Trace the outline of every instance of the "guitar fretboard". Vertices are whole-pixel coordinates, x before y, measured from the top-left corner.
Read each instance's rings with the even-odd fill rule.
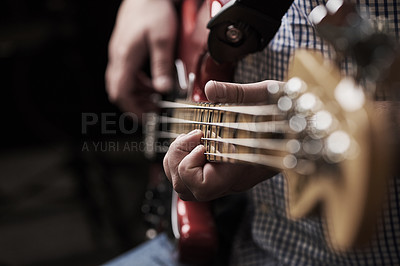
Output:
[[[183,133],[187,133],[195,129],[199,129],[203,132],[203,136],[202,140],[206,150],[205,154],[208,161],[213,162],[219,161],[226,162],[234,162],[239,161],[264,165],[283,170],[285,157],[290,149],[290,144],[294,145],[296,141],[288,138],[290,130],[289,126],[284,114],[275,104],[267,105],[244,106],[240,105],[228,105],[205,103],[200,103],[196,104],[192,103],[166,102],[164,101],[160,103],[160,107],[170,111],[161,116],[159,120],[162,129],[159,135],[174,138]]]

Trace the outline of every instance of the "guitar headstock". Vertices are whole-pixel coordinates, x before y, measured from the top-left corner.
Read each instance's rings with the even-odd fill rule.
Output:
[[[296,137],[300,144],[298,151],[292,155],[296,158],[297,164],[291,169],[286,169],[288,189],[288,213],[293,218],[300,218],[305,216],[317,207],[321,207],[322,214],[326,219],[326,234],[333,248],[343,250],[366,241],[376,221],[376,214],[380,208],[387,177],[390,171],[390,163],[389,134],[385,131],[387,125],[385,117],[376,117],[372,102],[364,93],[361,87],[351,77],[343,77],[337,67],[329,63],[319,54],[302,51],[298,51],[295,56],[290,73],[287,89],[301,92],[291,100],[293,106],[288,115],[289,125],[292,120],[296,121],[292,130],[298,131]]]
[[[286,170],[288,189],[288,214],[294,218],[302,218],[318,206],[326,220],[326,232],[327,238],[334,249],[343,250],[366,242],[375,226],[385,190],[387,177],[391,174],[392,140],[391,131],[388,127],[388,118],[384,115],[378,116],[374,109],[373,97],[379,81],[387,79],[386,75],[396,65],[397,47],[390,36],[380,31],[363,18],[353,5],[342,1],[330,0],[325,7],[319,7],[311,13],[310,19],[316,24],[317,31],[332,44],[336,50],[339,59],[345,56],[351,57],[356,66],[355,76],[342,76],[337,65],[332,65],[320,55],[302,51],[296,52],[289,75],[287,90],[292,91],[291,86],[300,93],[290,101],[293,106],[289,113],[288,121],[294,119],[301,130],[297,133],[297,139],[301,139],[301,148],[294,156],[297,161],[295,167]]]

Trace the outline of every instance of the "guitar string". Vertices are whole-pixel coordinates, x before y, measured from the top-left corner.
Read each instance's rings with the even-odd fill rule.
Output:
[[[206,141],[228,144],[243,146],[254,148],[273,150],[282,151],[288,151],[288,143],[292,140],[286,140],[271,138],[262,138],[258,139],[244,138],[212,138],[202,137],[201,140]],[[176,133],[163,131],[158,131],[158,137],[164,139],[173,139],[177,138],[180,134]]]
[[[181,124],[196,125],[201,127],[209,125],[210,126],[215,126],[227,128],[231,129],[247,131],[247,132],[264,133],[285,133],[290,132],[290,128],[288,124],[287,120],[274,121],[252,122],[221,122],[216,123],[212,122],[206,122],[196,121],[172,117],[162,116],[158,119],[160,123],[175,124]]]
[[[184,103],[164,101],[160,101],[158,104],[160,108],[167,109],[196,109],[207,110],[224,111],[228,112],[244,114],[258,116],[277,115],[281,115],[284,113],[280,110],[276,104],[264,105],[257,105],[245,106],[247,105],[240,106],[224,105],[205,103],[201,104],[189,103]]]
[[[244,153],[231,153],[209,152],[205,152],[204,155],[208,156],[212,156],[210,161],[219,161],[220,158],[222,162],[225,158],[227,162],[238,161],[262,165],[279,169],[285,169],[284,160],[285,157],[273,155],[269,155],[257,153],[258,154]],[[277,147],[272,147],[279,143],[272,144],[271,149],[265,148],[266,149],[271,150],[287,151],[285,148],[276,146]],[[236,145],[242,145],[235,141],[233,142],[228,141],[224,141],[224,143]],[[264,141],[270,141],[274,142],[279,141],[285,142],[282,140],[275,140],[261,139]],[[208,139],[211,141],[222,141],[219,139]],[[165,151],[161,150],[156,151],[160,153],[165,153]],[[163,132],[165,135],[171,132]],[[265,149],[263,147],[258,147],[256,148]],[[252,139],[243,139],[246,141]],[[241,144],[246,145],[247,143],[243,143]]]
[[[239,161],[256,164],[267,166],[282,170],[286,168],[284,164],[285,157],[280,156],[268,155],[261,154],[239,153],[218,153],[206,152],[205,155],[210,155],[223,159],[227,159],[227,161],[232,160]]]
[[[235,145],[246,146],[246,147],[264,149],[271,150],[284,151],[288,151],[288,146],[287,148],[288,142],[291,140],[285,140],[269,138],[256,139],[246,138],[204,138],[203,136],[202,140],[207,140],[209,141],[222,143]]]

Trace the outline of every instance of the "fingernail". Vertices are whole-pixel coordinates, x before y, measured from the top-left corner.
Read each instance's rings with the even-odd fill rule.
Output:
[[[224,85],[219,85],[216,81],[212,80],[206,84],[206,87],[212,88],[213,89],[208,89],[206,88],[206,94],[208,99],[212,102],[217,102],[225,99],[225,90],[223,86]]]
[[[203,146],[205,145],[200,144],[194,148],[193,151],[193,152],[197,152],[201,150],[203,151],[205,147]]]
[[[162,92],[166,92],[172,89],[173,85],[173,81],[171,77],[167,76],[162,76],[158,77],[155,77],[153,81],[153,85],[156,90]]]
[[[203,131],[200,131],[202,130],[197,129],[193,130],[186,135],[193,135],[198,134]]]

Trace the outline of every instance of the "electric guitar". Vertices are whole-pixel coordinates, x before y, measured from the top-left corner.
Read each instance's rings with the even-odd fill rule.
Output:
[[[385,116],[378,116],[374,111],[374,103],[369,92],[365,93],[361,83],[366,77],[360,74],[356,79],[343,76],[336,65],[328,61],[316,52],[296,50],[285,86],[268,88],[269,101],[262,104],[250,105],[207,104],[203,89],[208,80],[229,81],[232,76],[233,65],[217,65],[209,56],[206,49],[206,23],[210,17],[207,5],[196,0],[187,0],[182,2],[182,25],[177,69],[180,90],[185,91],[189,98],[185,101],[160,101],[159,105],[165,115],[151,117],[155,125],[161,124],[161,131],[153,130],[154,134],[151,139],[172,138],[197,128],[203,130],[203,143],[206,148],[205,156],[209,162],[240,163],[262,165],[282,172],[286,178],[287,190],[287,215],[294,219],[302,218],[316,210],[324,217],[326,236],[333,249],[344,250],[366,241],[376,221],[376,215],[381,205],[387,178],[391,173],[391,137]],[[181,261],[203,262],[209,260],[217,251],[218,241],[209,203],[187,202],[174,198],[172,212],[174,232],[177,238]],[[333,10],[318,10],[312,18],[317,27],[326,32],[324,24],[356,13],[346,3]],[[213,8],[222,7],[227,1],[206,2]],[[350,29],[346,24],[334,29],[338,35],[344,29]],[[349,46],[337,52],[344,54],[355,47]],[[359,66],[359,71],[366,70]]]

